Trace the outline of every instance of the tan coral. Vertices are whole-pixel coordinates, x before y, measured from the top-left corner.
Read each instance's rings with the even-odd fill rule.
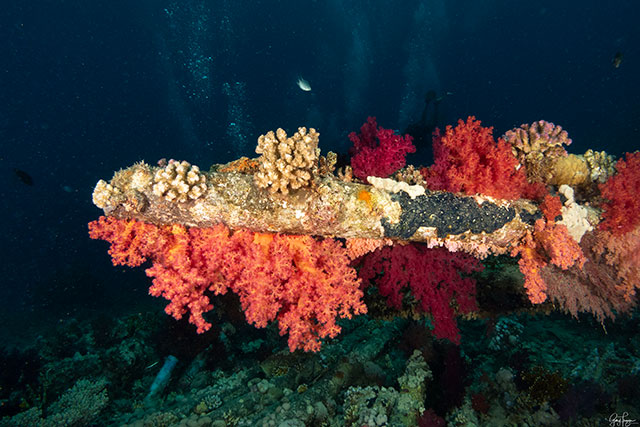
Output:
[[[568,145],[572,142],[567,133],[561,126],[557,126],[552,123],[541,120],[530,124],[523,124],[518,128],[507,131],[503,137],[504,140],[511,144],[513,153],[521,164],[525,166],[527,177],[530,182],[541,182],[548,183],[552,177],[554,164],[558,158],[564,157],[568,154],[562,145]]]
[[[279,192],[283,194],[288,194],[292,190],[310,185],[317,167],[318,157],[319,152],[318,147],[319,133],[311,127],[308,131],[305,127],[300,127],[295,134],[289,137],[283,129],[279,128],[276,132],[270,131],[266,134],[259,137],[256,153],[261,154],[258,160],[260,164],[258,172],[254,176],[254,183],[261,188],[267,188],[273,193]]]
[[[115,172],[110,182],[101,180],[97,183],[93,193],[93,201],[96,206],[104,210],[108,214],[119,205],[123,206],[127,212],[141,212],[147,205],[147,200],[143,193],[151,187],[153,175],[150,166],[143,162],[138,162],[131,167]]]
[[[604,151],[597,152],[590,149],[583,155],[589,168],[591,181],[595,183],[605,183],[609,177],[615,174],[615,160],[614,156],[608,154]]]
[[[156,171],[154,178],[153,192],[156,196],[164,198],[169,201],[184,202],[197,199],[201,197],[205,194],[207,189],[206,180],[206,175],[201,172],[198,166],[188,163],[190,162],[170,160],[166,166]]]
[[[317,171],[318,169],[318,174],[323,176],[333,174],[336,168],[337,159],[337,155],[335,152],[329,151],[326,156],[327,157],[319,155],[318,160],[318,164]]]
[[[412,165],[408,165],[407,167],[403,168],[396,172],[395,177],[396,181],[406,182],[408,184],[413,185],[417,185],[426,186],[426,182],[424,178],[419,169],[417,169]]]
[[[120,202],[121,191],[117,188],[103,180],[99,180],[94,189],[92,196],[94,205],[101,209],[106,209],[110,206],[115,205]]]

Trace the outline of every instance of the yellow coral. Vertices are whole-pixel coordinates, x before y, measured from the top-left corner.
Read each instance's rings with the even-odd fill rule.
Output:
[[[261,188],[268,188],[272,193],[279,192],[287,195],[290,189],[297,189],[309,185],[312,180],[314,171],[317,167],[318,157],[318,147],[319,133],[311,127],[308,131],[305,127],[300,127],[295,134],[289,137],[283,129],[279,128],[276,132],[270,131],[266,134],[259,137],[256,153],[261,154],[258,160],[260,164],[259,169],[254,176],[254,183]]]
[[[603,151],[597,152],[590,149],[584,154],[585,161],[587,162],[590,172],[590,177],[593,182],[598,183],[605,183],[609,177],[615,174],[615,158]]]
[[[576,186],[584,184],[590,181],[590,172],[586,161],[583,156],[580,156],[571,154],[564,157],[557,158],[553,164],[552,169],[552,176],[548,183],[555,185],[563,185]]]

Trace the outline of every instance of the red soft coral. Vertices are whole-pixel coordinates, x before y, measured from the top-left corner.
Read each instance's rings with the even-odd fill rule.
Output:
[[[341,329],[336,323],[336,317],[348,317],[366,312],[359,281],[354,269],[350,267],[346,249],[337,241],[332,239],[316,240],[308,236],[289,236],[255,233],[242,230],[232,233],[223,225],[206,228],[188,228],[178,225],[160,227],[132,220],[119,220],[104,217],[89,224],[91,238],[105,239],[112,244],[110,250],[114,264],[139,265],[148,258],[154,263],[147,271],[147,275],[154,278],[149,294],[161,296],[171,301],[164,311],[177,319],[188,313],[190,322],[196,325],[199,334],[212,327],[202,315],[213,308],[207,293],[222,294],[230,290],[239,295],[247,320],[257,327],[264,327],[271,321],[278,320],[281,334],[289,334],[288,344],[291,351],[301,347],[306,351],[318,351],[323,338],[336,336]]]
[[[480,122],[470,115],[465,122],[459,119],[457,127],[448,126],[443,136],[436,130],[433,143],[434,157],[434,165],[421,171],[430,189],[471,194],[480,193],[499,198],[507,199],[530,198],[540,198],[544,193],[544,188],[539,184],[531,184],[527,182],[526,175],[523,168],[513,154],[510,145],[500,138],[496,142],[492,135],[493,128],[482,127]]]
[[[608,179],[604,184],[600,184],[600,189],[602,196],[608,201],[603,204],[603,220],[600,224],[600,228],[611,232],[619,236],[632,230],[640,224],[640,152],[626,153],[626,160],[617,160],[616,167],[617,173]]]
[[[379,293],[387,299],[389,305],[397,309],[402,308],[403,290],[408,287],[423,311],[432,314],[434,328],[433,333],[437,338],[446,338],[456,343],[461,342],[452,305],[454,299],[459,313],[467,313],[476,309],[475,292],[475,280],[461,275],[481,270],[482,266],[476,259],[465,253],[454,253],[442,248],[430,249],[422,245],[410,244],[382,248],[364,256],[359,275],[365,281],[370,281],[378,287]]]
[[[406,154],[415,152],[416,148],[412,143],[412,137],[408,135],[402,136],[394,134],[392,129],[377,128],[376,117],[368,117],[367,122],[363,124],[359,135],[354,132],[350,133],[348,137],[354,144],[350,151],[352,156],[351,161],[354,176],[365,181],[368,176],[387,177],[406,165]]]

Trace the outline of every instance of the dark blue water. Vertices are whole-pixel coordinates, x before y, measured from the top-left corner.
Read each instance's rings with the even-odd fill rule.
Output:
[[[102,214],[91,202],[91,192],[97,180],[111,178],[112,172],[142,159],[154,165],[159,158],[186,159],[204,168],[245,155],[252,156],[257,136],[279,126],[292,131],[300,125],[320,130],[322,150],[348,151],[348,133],[359,128],[369,114],[377,117],[381,126],[401,130],[420,117],[426,92],[433,89],[441,98],[438,122],[440,128],[473,114],[498,135],[518,125],[542,119],[561,125],[573,140],[570,152],[582,153],[590,147],[617,155],[640,147],[640,7],[635,0],[603,1],[380,1],[147,1],[33,1],[9,1],[0,9],[0,235],[1,318],[6,334],[13,339],[38,333],[40,327],[98,312],[129,312],[153,303],[162,311],[163,302],[147,296],[148,281],[141,270],[113,268],[102,242],[88,240],[86,223]],[[421,146],[410,162],[428,161],[430,146]],[[300,76],[309,82],[313,91],[303,92],[295,83]],[[14,170],[25,171],[34,181],[29,186]],[[623,58],[617,68],[612,62],[617,53]]]

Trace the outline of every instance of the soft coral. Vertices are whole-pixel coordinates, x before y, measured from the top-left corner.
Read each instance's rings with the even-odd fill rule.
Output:
[[[600,189],[602,196],[608,201],[603,204],[603,220],[600,225],[601,229],[607,230],[618,236],[631,231],[640,223],[640,152],[636,152],[632,153],[626,153],[626,160],[619,159],[616,165],[617,174],[609,178],[604,184],[600,184]]]
[[[528,184],[523,168],[513,154],[510,145],[501,138],[495,141],[492,135],[493,128],[481,127],[481,122],[471,115],[466,121],[459,120],[457,127],[447,126],[444,135],[436,130],[433,143],[434,157],[434,165],[421,171],[430,189],[471,194],[480,193],[499,198],[509,199],[528,198],[539,198],[546,192],[540,184]]]
[[[410,135],[401,136],[395,134],[393,130],[377,127],[376,117],[368,117],[367,122],[362,125],[360,135],[353,132],[349,133],[349,138],[354,144],[350,151],[352,156],[351,163],[354,176],[366,181],[367,176],[387,177],[399,169],[405,166],[407,153],[412,153],[416,151]]]
[[[422,311],[432,314],[434,328],[433,333],[437,338],[446,338],[455,343],[460,343],[460,337],[451,301],[455,300],[459,313],[467,313],[476,309],[475,290],[475,280],[469,277],[463,277],[461,273],[468,274],[474,271],[480,271],[483,267],[477,260],[468,254],[457,252],[450,252],[442,248],[429,249],[425,245],[412,244],[404,245],[388,246],[365,255],[359,274],[364,281],[371,280],[377,285],[380,295],[387,297],[388,305],[399,310],[402,306],[403,290],[409,286],[412,294],[419,303]]]

